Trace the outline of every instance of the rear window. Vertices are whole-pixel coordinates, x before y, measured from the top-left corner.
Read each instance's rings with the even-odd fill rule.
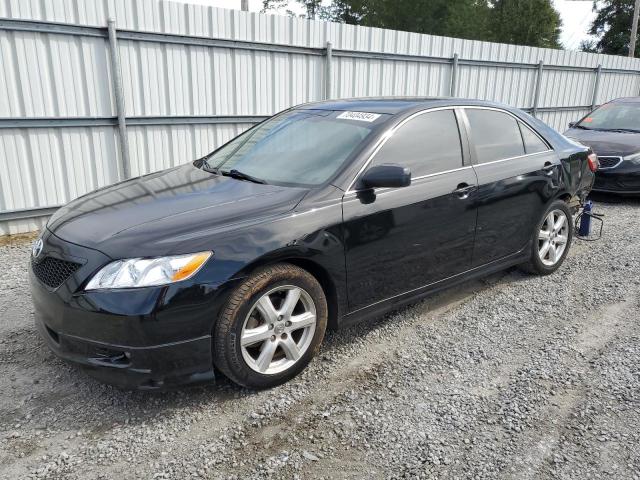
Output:
[[[511,116],[505,113],[493,110],[477,109],[465,109],[469,121],[472,140],[475,147],[478,164],[525,155],[523,140],[517,121]]]

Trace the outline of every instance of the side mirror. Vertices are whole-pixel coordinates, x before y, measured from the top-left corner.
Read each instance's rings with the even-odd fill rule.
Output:
[[[362,182],[366,188],[387,187],[393,188],[400,187],[405,187],[411,185],[411,173],[409,168],[393,164],[384,164],[369,168],[362,177]]]
[[[574,126],[578,123],[576,122],[569,122],[569,128],[571,128],[576,127]]]

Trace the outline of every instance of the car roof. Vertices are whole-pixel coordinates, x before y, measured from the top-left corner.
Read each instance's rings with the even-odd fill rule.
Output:
[[[509,112],[541,134],[555,149],[568,149],[575,148],[575,144],[540,120],[517,108],[496,102],[472,99],[448,97],[369,97],[367,98],[353,98],[328,100],[304,104],[292,108],[299,109],[306,109],[348,111],[356,111],[370,113],[387,114],[393,117],[400,117],[397,121],[418,111],[430,108],[464,106],[476,106],[497,108]]]
[[[609,103],[640,103],[640,97],[620,97],[622,98],[617,98],[610,101]]]
[[[367,97],[365,98],[352,98],[329,100],[309,103],[295,107],[301,109],[313,109],[347,111],[357,111],[362,112],[394,115],[427,108],[434,108],[444,106],[458,106],[462,105],[495,107],[507,110],[512,110],[512,107],[494,102],[480,100],[448,97]]]

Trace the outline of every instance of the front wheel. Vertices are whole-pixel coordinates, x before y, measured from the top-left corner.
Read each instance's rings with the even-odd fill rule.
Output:
[[[285,382],[303,370],[317,352],[323,339],[327,323],[327,307],[325,295],[318,281],[305,270],[291,264],[277,264],[255,272],[232,293],[214,331],[214,364],[234,382],[250,388],[269,388]]]
[[[565,201],[555,200],[548,208],[534,229],[531,245],[531,253],[530,260],[521,267],[528,272],[546,276],[556,271],[564,261],[568,253],[573,238],[573,226],[572,215]]]

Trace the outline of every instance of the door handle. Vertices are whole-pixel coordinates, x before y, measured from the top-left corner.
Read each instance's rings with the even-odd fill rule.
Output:
[[[467,199],[470,194],[476,187],[476,185],[470,185],[466,183],[462,183],[457,186],[457,187],[452,193],[457,195],[461,199]]]

